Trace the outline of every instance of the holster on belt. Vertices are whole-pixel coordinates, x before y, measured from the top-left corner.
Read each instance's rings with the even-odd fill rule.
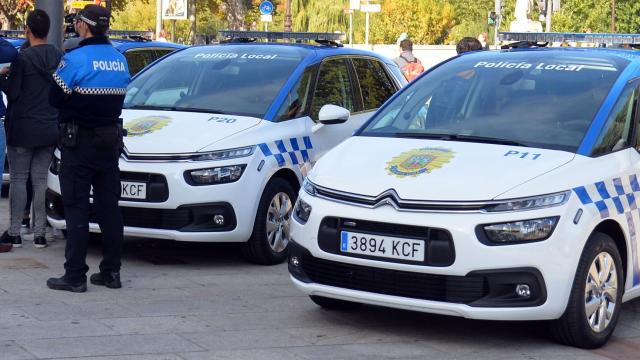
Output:
[[[77,146],[78,138],[78,133],[79,129],[75,121],[71,121],[73,122],[68,122],[60,124],[60,129],[59,133],[58,144],[59,148],[68,147],[73,147]]]
[[[121,150],[124,146],[123,137],[126,136],[126,131],[123,127],[121,122],[110,125],[103,126],[92,128],[87,128],[79,127],[75,121],[60,124],[59,147],[64,147],[71,148],[77,146],[79,137],[86,137],[90,139],[92,145],[97,148],[108,149],[116,149]]]

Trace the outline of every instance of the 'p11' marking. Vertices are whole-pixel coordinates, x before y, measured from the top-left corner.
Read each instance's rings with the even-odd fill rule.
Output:
[[[528,157],[532,159],[532,160],[536,160],[542,155],[540,154],[534,154],[527,152],[521,152],[513,150],[508,150],[504,155],[505,157],[512,156],[516,156],[522,159],[528,158]]]

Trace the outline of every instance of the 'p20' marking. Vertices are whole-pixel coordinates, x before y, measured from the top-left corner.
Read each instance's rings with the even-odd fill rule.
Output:
[[[532,160],[536,160],[542,155],[540,154],[534,154],[527,152],[521,152],[513,150],[508,151],[504,155],[505,157],[512,156],[516,156],[522,159],[529,157],[533,158],[532,159]]]

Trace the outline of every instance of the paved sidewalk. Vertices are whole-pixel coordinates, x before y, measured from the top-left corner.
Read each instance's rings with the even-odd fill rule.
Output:
[[[88,293],[78,294],[48,290],[44,284],[48,277],[62,275],[64,241],[55,242],[47,249],[35,249],[29,240],[22,248],[0,256],[0,360],[71,358],[152,360],[157,359],[424,359],[604,359],[625,360],[638,359],[640,352],[640,300],[625,305],[615,337],[607,347],[596,351],[586,351],[557,345],[549,341],[542,324],[477,321],[393,310],[368,306],[353,312],[328,312],[317,307],[290,284],[285,265],[266,267],[249,265],[239,257],[236,245],[189,244],[141,239],[128,239],[125,246],[123,275],[124,289],[114,290],[89,285]],[[6,229],[8,214],[7,199],[0,199],[0,230]],[[99,246],[91,246],[89,264],[94,272],[99,260]]]

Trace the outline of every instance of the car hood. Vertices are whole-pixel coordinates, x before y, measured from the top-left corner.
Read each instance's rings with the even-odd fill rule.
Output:
[[[494,199],[503,193],[536,177],[549,172],[571,161],[575,155],[569,152],[512,146],[467,142],[367,137],[356,136],[349,139],[328,153],[317,163],[309,177],[312,182],[320,186],[345,192],[375,197],[388,190],[395,190],[399,197],[406,200],[451,201],[484,201]]]
[[[131,154],[176,154],[193,153],[228,137],[252,127],[260,123],[261,119],[256,118],[230,115],[219,115],[207,113],[141,110],[128,110],[124,109],[122,114],[124,126],[128,133],[124,140],[127,151]]]

